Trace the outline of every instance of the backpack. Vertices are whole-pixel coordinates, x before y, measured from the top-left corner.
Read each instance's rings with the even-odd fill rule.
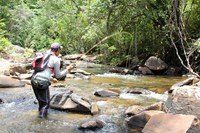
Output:
[[[32,68],[36,71],[34,73],[40,72],[46,69],[49,61],[50,57],[51,54],[46,54],[39,56],[35,58],[32,64]]]

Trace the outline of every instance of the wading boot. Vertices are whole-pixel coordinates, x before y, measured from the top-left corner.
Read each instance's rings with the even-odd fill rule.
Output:
[[[48,110],[46,107],[46,106],[42,108],[39,112],[39,117],[42,118],[47,118]]]

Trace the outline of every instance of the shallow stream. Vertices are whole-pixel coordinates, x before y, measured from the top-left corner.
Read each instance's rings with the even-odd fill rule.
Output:
[[[103,72],[93,75],[89,80],[83,79],[67,79],[52,85],[53,86],[57,85],[57,87],[51,87],[50,90],[51,95],[59,92],[63,92],[70,89],[74,92],[79,95],[87,98],[91,101],[96,102],[101,111],[98,115],[92,116],[92,115],[73,113],[75,112],[58,111],[53,109],[49,109],[49,114],[47,119],[41,119],[37,117],[37,113],[38,105],[34,103],[36,102],[31,86],[27,85],[22,88],[0,88],[0,99],[2,99],[6,102],[0,105],[0,133],[128,133],[129,131],[124,121],[125,119],[124,112],[129,106],[134,105],[143,105],[141,106],[150,105],[159,101],[163,101],[167,99],[167,95],[165,92],[175,83],[184,79],[185,78],[179,77],[149,76],[122,75]],[[79,124],[88,120],[95,117],[97,117],[104,122],[104,127],[101,129],[93,131],[89,131],[87,130],[83,131],[78,129]],[[104,98],[95,96],[94,92],[99,89],[111,89],[116,90],[120,92],[120,97]],[[146,95],[141,95],[131,94],[125,93],[129,90],[136,87],[150,90],[153,93]]]

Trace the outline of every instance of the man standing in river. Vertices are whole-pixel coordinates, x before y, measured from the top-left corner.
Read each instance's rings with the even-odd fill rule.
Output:
[[[69,74],[74,67],[75,66],[71,65],[67,66],[65,70],[61,71],[60,70],[60,60],[58,57],[60,53],[61,47],[59,43],[54,43],[51,45],[51,49],[49,61],[46,69],[42,71],[36,73],[34,72],[31,80],[31,84],[35,95],[38,101],[39,105],[39,110],[38,108],[39,113],[39,117],[44,118],[42,117],[47,117],[49,105],[50,99],[49,87],[51,83],[50,83],[51,81],[56,82],[58,78],[59,79],[65,76],[68,72]],[[52,74],[54,77],[56,78],[52,78]]]

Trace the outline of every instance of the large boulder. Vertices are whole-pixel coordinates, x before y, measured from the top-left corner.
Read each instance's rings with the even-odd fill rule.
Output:
[[[0,61],[0,75],[4,75],[9,76],[10,74],[10,67],[11,63],[10,62],[3,59],[1,60]]]
[[[128,116],[125,120],[128,127],[131,128],[137,129],[139,131],[143,129],[146,124],[152,116],[158,114],[163,113],[165,112],[152,110],[150,111],[144,111],[137,114],[133,116],[129,117]]]
[[[8,76],[0,75],[0,88],[7,88],[20,87],[24,87],[25,85],[25,83],[24,82],[17,79],[12,78]]]
[[[178,87],[174,88],[172,92],[168,96],[168,98],[164,105],[164,108],[166,112],[178,114],[190,114],[198,116],[200,118],[200,99],[200,87],[196,86],[192,86],[184,85],[186,86]]]
[[[200,118],[200,97],[200,86],[198,86],[199,84],[198,79],[194,78],[189,78],[181,82],[175,84],[171,87],[169,91],[168,98],[164,105],[164,110],[169,113],[177,114],[181,114],[194,115]]]
[[[151,117],[147,123],[142,131],[142,132],[147,133],[187,133],[198,133],[193,131],[198,131],[199,133],[199,121],[195,116],[191,115],[187,115],[177,114],[176,115],[170,114],[161,113],[151,116]],[[198,129],[194,130],[190,129],[191,127],[192,129],[195,125],[196,129],[198,125]]]
[[[15,64],[10,65],[10,74],[12,75],[16,75],[16,73],[24,74],[27,73],[26,64],[15,63]]]
[[[25,54],[23,53],[25,53],[25,49],[23,47],[16,45],[12,45],[12,49],[17,53]]]
[[[200,131],[200,121],[196,116],[192,115],[174,114],[167,113],[160,111],[151,110],[149,111],[144,111],[137,114],[133,116],[126,118],[126,123],[128,127],[132,130],[133,129],[138,132],[149,133],[192,133],[196,133]]]
[[[94,107],[91,102],[87,99],[80,96],[76,94],[71,91],[68,92],[62,93],[53,95],[50,101],[50,107],[56,109],[69,111],[73,111],[81,113],[85,113],[92,114],[93,112],[98,113],[92,109]]]
[[[152,56],[146,60],[145,65],[146,66],[152,71],[156,74],[158,73],[159,74],[163,73],[168,67],[168,65],[163,61],[159,58],[154,56]]]

